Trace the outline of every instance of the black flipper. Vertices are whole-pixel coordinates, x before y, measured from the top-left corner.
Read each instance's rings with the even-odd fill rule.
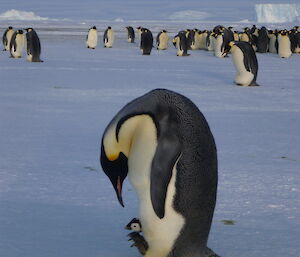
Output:
[[[176,120],[171,117],[166,113],[159,122],[159,135],[157,148],[152,162],[151,175],[151,184],[150,188],[152,205],[154,210],[156,214],[159,218],[163,218],[165,214],[165,203],[168,185],[172,176],[172,171],[174,166],[180,155],[181,144],[178,136],[176,132],[177,129],[176,124]]]

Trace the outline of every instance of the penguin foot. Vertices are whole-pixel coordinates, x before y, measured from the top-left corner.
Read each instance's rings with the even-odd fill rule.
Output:
[[[127,235],[131,238],[127,241],[131,241],[135,242],[130,246],[132,247],[134,246],[138,248],[139,252],[143,255],[145,255],[147,250],[148,250],[148,244],[144,238],[145,237],[141,236],[138,232],[133,232]]]

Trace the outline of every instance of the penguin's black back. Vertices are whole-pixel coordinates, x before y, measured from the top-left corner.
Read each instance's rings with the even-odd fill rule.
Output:
[[[33,28],[31,31],[26,33],[27,47],[27,53],[32,55],[32,61],[35,62],[41,62],[40,57],[41,51],[41,47],[39,38],[35,30]]]
[[[143,55],[150,55],[153,45],[153,36],[150,30],[143,30],[141,36],[141,43],[140,47],[143,51]]]
[[[259,30],[258,34],[257,43],[257,52],[262,53],[266,53],[268,49],[269,40],[268,36],[268,32],[266,28],[264,27],[263,27]]]

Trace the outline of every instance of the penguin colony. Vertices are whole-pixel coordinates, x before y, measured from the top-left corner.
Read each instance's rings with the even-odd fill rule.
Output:
[[[39,38],[36,32],[33,28],[19,29],[15,30],[13,27],[9,26],[5,31],[3,35],[2,40],[4,48],[3,51],[10,51],[10,58],[20,58],[23,56],[23,52],[26,47],[27,50],[27,61],[32,62],[44,62],[40,58],[41,50],[41,46]]]
[[[235,83],[241,86],[258,86],[256,81],[258,70],[258,65],[256,53],[275,53],[282,58],[289,58],[293,54],[300,53],[300,34],[299,27],[295,26],[289,30],[286,29],[278,30],[279,29],[269,30],[265,27],[257,28],[255,24],[251,27],[246,27],[241,31],[233,30],[233,27],[226,27],[219,25],[210,30],[187,29],[180,31],[173,37],[172,42],[177,51],[177,56],[189,56],[188,51],[195,50],[204,50],[211,51],[213,55],[219,58],[223,58],[231,55],[236,72]],[[15,30],[10,26],[5,31],[3,35],[3,51],[9,51],[12,58],[21,58],[23,53],[24,48],[27,48],[27,60],[31,62],[43,62],[40,58],[41,50],[40,40],[34,29],[30,28],[23,30]],[[167,30],[162,30],[157,34],[155,44],[152,33],[148,28],[140,27],[136,27],[136,33],[133,27],[127,25],[127,41],[130,43],[138,42],[142,55],[150,55],[154,46],[158,50],[168,50],[170,38]],[[86,47],[90,49],[96,49],[98,42],[98,32],[96,26],[90,28],[86,37]],[[108,48],[112,48],[115,40],[115,32],[110,26],[104,31],[103,38],[103,47]],[[248,43],[253,49],[253,51],[249,48]]]

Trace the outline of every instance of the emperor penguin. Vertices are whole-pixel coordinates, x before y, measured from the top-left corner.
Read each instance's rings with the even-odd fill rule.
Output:
[[[257,49],[256,51],[260,53],[266,53],[268,51],[269,43],[268,30],[263,26],[258,30],[257,43]]]
[[[12,36],[10,43],[10,49],[11,57],[16,58],[20,58],[22,57],[22,53],[25,45],[25,38],[23,30],[16,30]]]
[[[136,28],[137,35],[139,42],[141,40],[141,36],[143,27],[141,26],[140,26]]]
[[[136,232],[142,232],[142,226],[140,220],[136,218],[133,218],[125,227],[125,229],[130,230],[132,230]]]
[[[240,40],[239,33],[239,32],[235,30],[233,33],[234,41],[239,41]]]
[[[291,42],[292,48],[291,46],[292,53],[300,53],[300,32],[298,30],[299,27],[298,26],[294,26],[289,32]]]
[[[277,30],[269,30],[268,32],[269,44],[268,49],[270,53],[278,53],[278,43],[277,34],[278,34]]]
[[[173,45],[176,47],[177,51],[177,56],[189,56],[188,51],[188,41],[186,37],[185,33],[179,32],[173,39]]]
[[[127,39],[127,41],[130,43],[134,43],[135,39],[135,33],[133,27],[129,26],[126,27],[127,31],[127,36],[128,34]]]
[[[251,36],[249,31],[251,30],[247,27],[246,27],[242,30],[244,31],[240,33],[240,41],[249,42],[251,43]]]
[[[226,41],[224,32],[218,32],[220,33],[216,34],[216,38],[214,48],[214,55],[217,57],[222,58],[226,56],[225,48],[227,40]]]
[[[256,82],[258,69],[258,65],[257,58],[255,52],[253,48],[250,44],[249,42],[239,41],[233,41],[229,43],[229,48],[232,55],[233,64],[234,64],[236,70],[235,83],[240,86],[259,86]]]
[[[105,30],[103,38],[104,47],[108,48],[112,48],[114,40],[114,32],[113,30],[110,26]]]
[[[88,34],[86,38],[86,44],[87,48],[94,49],[96,48],[98,39],[98,35],[96,26],[93,26],[93,27],[89,29]]]
[[[31,62],[43,62],[40,58],[41,51],[41,47],[39,38],[36,32],[33,28],[27,28],[26,31],[27,52],[27,60]]]
[[[4,48],[3,51],[9,51],[10,49],[10,43],[13,33],[14,35],[14,30],[12,26],[9,26],[5,31],[2,38]]]
[[[214,51],[216,40],[216,34],[213,32],[209,32],[206,43],[207,45],[207,50],[210,51]]]
[[[278,35],[278,53],[279,57],[284,58],[289,58],[292,54],[291,47],[291,43],[289,35],[289,32],[286,30],[281,30]]]
[[[153,44],[153,37],[152,33],[149,29],[145,28],[142,28],[141,38],[140,47],[141,50],[143,55],[150,55],[152,50]]]
[[[159,50],[166,50],[168,47],[169,38],[168,34],[166,30],[163,30],[159,32],[156,38],[156,43],[158,51]]]
[[[194,257],[218,256],[207,247],[207,243],[216,202],[217,184],[217,154],[215,142],[208,124],[203,115],[194,103],[186,97],[175,92],[164,89],[155,89],[125,105],[115,116],[107,126],[102,137],[100,161],[104,172],[109,178],[115,190],[120,204],[124,206],[122,198],[122,185],[127,175],[131,184],[137,193],[139,204],[139,216],[145,241],[148,247],[144,257],[181,257],[185,256]]]
[[[196,43],[196,45],[199,44],[199,47],[198,48],[203,50],[207,50],[207,43],[206,45],[207,38],[209,34],[209,31],[208,30],[204,30],[202,31],[198,31],[198,33],[196,33],[196,39],[195,37]]]

